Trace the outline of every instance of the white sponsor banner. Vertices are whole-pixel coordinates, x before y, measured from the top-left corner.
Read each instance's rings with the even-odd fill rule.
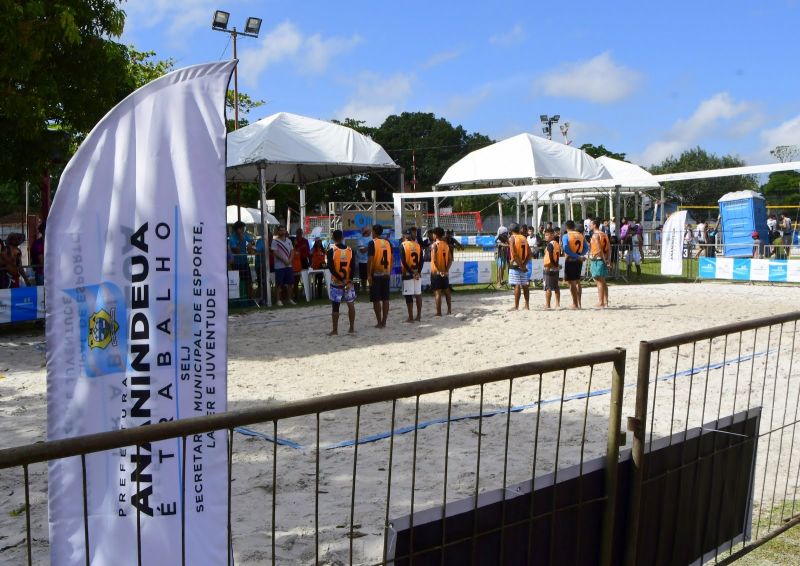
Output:
[[[661,273],[665,275],[682,275],[683,271],[683,239],[684,229],[686,221],[687,211],[679,211],[669,216],[662,230],[661,241]]]
[[[800,282],[800,261],[791,260],[787,262],[787,276],[786,280],[789,282]],[[757,259],[752,261],[758,261]],[[767,260],[761,260],[764,261],[769,261]],[[751,272],[752,275],[752,269]]]
[[[733,272],[734,258],[718,257],[716,260],[716,279],[733,279]]]
[[[464,283],[464,262],[459,261],[459,262],[454,261],[451,266],[448,273],[449,277],[449,281],[451,285],[460,285]]]
[[[753,281],[769,281],[769,260],[765,259],[752,259],[750,262],[750,269],[749,278]]]
[[[543,279],[543,260],[533,260],[532,263],[531,276],[531,280],[539,281]]]
[[[240,275],[238,270],[231,270],[227,272],[228,282],[228,298],[231,300],[235,300],[240,298]]]
[[[161,77],[127,97],[97,124],[64,170],[48,221],[48,243],[45,254],[47,309],[48,439],[58,439],[226,411],[227,301],[225,210],[225,94],[234,62],[226,61],[184,68]],[[227,438],[223,431],[94,454],[86,455],[86,472],[89,549],[84,545],[84,504],[80,458],[54,460],[49,467],[49,513],[51,564],[180,565],[184,535],[186,565],[226,564],[227,560]],[[137,520],[140,524],[141,557],[137,549]]]

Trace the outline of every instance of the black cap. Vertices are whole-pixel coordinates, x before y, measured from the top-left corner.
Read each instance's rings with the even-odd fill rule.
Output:
[[[410,236],[411,234],[411,230],[409,229],[404,229],[402,233],[403,236]]]
[[[520,230],[520,226],[517,222],[513,222],[509,224],[508,229],[511,232],[517,232]]]

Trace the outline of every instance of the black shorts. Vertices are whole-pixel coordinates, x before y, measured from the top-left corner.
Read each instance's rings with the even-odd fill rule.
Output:
[[[565,275],[564,279],[567,281],[579,281],[581,278],[582,262],[578,261],[566,260],[565,265],[564,271]]]
[[[544,270],[544,289],[547,291],[559,291],[559,270]]]
[[[252,282],[252,277],[251,272],[249,266],[239,266],[238,269],[241,281],[246,282]]]
[[[446,290],[450,288],[449,276],[442,276],[437,274],[431,275],[431,286],[433,290]]]
[[[390,301],[390,276],[373,276],[372,285],[370,289],[370,299],[372,302],[381,301]]]

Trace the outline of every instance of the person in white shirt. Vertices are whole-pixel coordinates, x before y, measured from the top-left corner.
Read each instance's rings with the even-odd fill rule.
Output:
[[[695,259],[698,259],[702,253],[706,250],[707,234],[705,221],[701,220],[696,226],[695,235],[698,246],[698,250]]]
[[[777,229],[778,223],[777,218],[773,215],[769,215],[767,221],[767,225],[770,232],[775,232]]]
[[[294,305],[295,303],[289,296],[289,288],[294,282],[294,275],[292,267],[292,263],[294,252],[293,246],[291,240],[287,237],[288,233],[285,227],[281,225],[276,229],[276,235],[271,244],[271,249],[274,253],[275,271],[275,279],[277,294],[277,306],[283,307],[283,300],[288,300],[290,304]]]
[[[615,217],[611,217],[609,225],[610,235],[612,237],[616,237],[617,235],[617,226],[616,222]]]

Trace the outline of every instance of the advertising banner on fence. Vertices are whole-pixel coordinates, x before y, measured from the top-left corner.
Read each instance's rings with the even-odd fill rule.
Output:
[[[11,289],[0,289],[0,324],[14,323],[44,319],[45,315],[44,287],[23,287]]]
[[[669,216],[664,225],[662,230],[661,247],[661,273],[665,275],[682,275],[683,271],[683,242],[684,228],[686,221],[687,211],[678,211]]]
[[[48,221],[48,242],[45,259],[47,307],[48,438],[52,440],[222,412],[226,410],[227,306],[228,288],[225,245],[225,96],[234,61],[192,66],[167,74],[133,93],[108,113],[85,139],[63,173]],[[79,457],[52,461],[49,470],[49,514],[52,565],[112,564],[116,566],[180,564],[183,545],[186,565],[226,564],[227,560],[227,439],[224,431],[86,455],[86,516],[84,510],[82,466]],[[88,550],[84,538],[84,516],[88,523]]]
[[[699,264],[699,277],[703,279],[718,279],[746,281],[788,282],[793,283],[800,282],[800,260],[786,260],[735,258],[718,257],[714,258],[701,257]]]

